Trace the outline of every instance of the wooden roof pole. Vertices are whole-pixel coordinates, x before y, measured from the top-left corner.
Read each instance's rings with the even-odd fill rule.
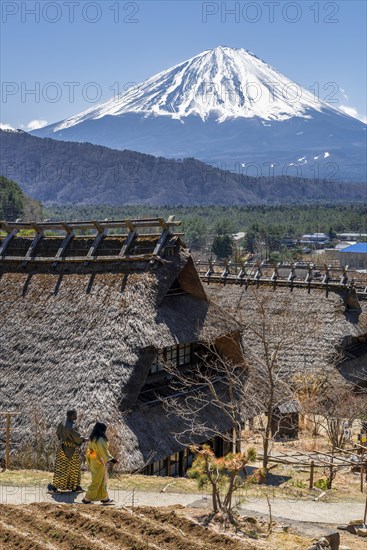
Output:
[[[275,265],[274,268],[274,270],[271,276],[271,280],[273,283],[274,288],[275,288],[277,284],[277,280],[279,276],[278,265]]]
[[[99,222],[95,221],[92,222],[97,231],[94,241],[86,257],[86,261],[87,261],[95,256],[99,246],[104,238],[107,234],[107,229],[104,228]]]
[[[347,275],[348,266],[346,266],[342,268],[342,273],[341,277],[340,282],[341,285],[345,285],[345,287],[348,283],[348,273]]]
[[[293,263],[291,265],[291,269],[287,279],[287,281],[290,285],[290,291],[293,292],[294,284],[296,277],[295,267]]]
[[[128,250],[132,244],[132,243],[134,239],[138,234],[134,227],[133,223],[130,219],[126,219],[125,222],[129,230],[129,232],[127,236],[127,238],[119,253],[119,256],[123,257],[127,255]]]
[[[246,265],[242,260],[240,263],[241,268],[239,273],[238,274],[237,278],[242,281],[242,280],[247,274]]]
[[[66,234],[63,240],[59,249],[56,254],[55,258],[55,262],[53,262],[53,267],[54,267],[58,264],[57,259],[60,259],[65,256],[66,250],[69,244],[73,238],[74,238],[75,234],[73,230],[67,223],[63,222],[61,222],[61,223],[64,228],[66,232]]]
[[[230,269],[231,261],[225,260],[224,263],[224,269],[221,275],[221,279],[226,279],[230,273]]]
[[[12,229],[9,227],[8,226],[7,235],[3,241],[0,248],[0,256],[4,256],[7,248],[12,239],[15,237],[18,232],[18,229]]]
[[[166,224],[163,218],[158,218],[158,220],[162,228],[162,232],[153,252],[153,256],[151,260],[150,259],[150,264],[154,264],[156,257],[157,256],[158,256],[161,251],[168,236],[171,234],[169,224],[173,223],[174,216],[170,216]]]
[[[30,224],[29,224],[35,231],[36,232],[32,242],[28,249],[24,259],[23,266],[25,266],[29,260],[31,260],[40,241],[44,236],[44,231],[42,227],[34,222],[30,222]]]
[[[214,272],[214,264],[211,258],[209,258],[208,263],[208,270],[205,275],[209,280],[211,276]]]

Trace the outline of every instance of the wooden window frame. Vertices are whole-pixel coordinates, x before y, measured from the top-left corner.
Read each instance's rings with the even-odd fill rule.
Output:
[[[192,364],[193,360],[194,348],[195,343],[187,343],[183,344],[178,344],[174,346],[170,346],[162,349],[158,351],[149,371],[149,375],[153,375],[158,374],[164,371],[162,363],[167,362],[173,362],[176,367],[183,367]],[[159,363],[159,358],[161,358],[162,364]]]

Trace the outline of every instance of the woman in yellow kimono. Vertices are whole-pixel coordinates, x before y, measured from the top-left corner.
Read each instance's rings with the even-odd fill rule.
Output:
[[[97,422],[93,429],[89,439],[89,443],[86,456],[86,459],[91,472],[92,481],[82,502],[85,504],[89,504],[94,501],[100,501],[104,504],[108,504],[114,502],[109,497],[107,490],[107,467],[108,463],[118,463],[117,459],[113,458],[109,451],[108,440],[106,434],[107,426],[103,423]]]

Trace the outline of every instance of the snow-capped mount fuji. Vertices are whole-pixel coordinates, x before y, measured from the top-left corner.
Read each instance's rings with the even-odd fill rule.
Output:
[[[250,175],[267,175],[270,166],[277,173],[307,177],[328,178],[362,180],[364,171],[363,152],[366,136],[366,125],[319,100],[309,91],[293,82],[253,54],[245,50],[219,46],[163,71],[106,102],[55,124],[33,131],[34,135],[68,141],[85,141],[118,149],[128,149],[169,157],[196,157],[206,162],[219,164],[230,170],[236,170],[238,165]],[[318,159],[327,159],[321,168],[314,166]]]
[[[231,118],[246,118],[259,117],[264,120],[284,120],[294,116],[304,116],[308,108],[321,110],[321,103],[316,101],[311,93],[298,86],[248,51],[220,46],[215,49],[206,51],[190,59],[152,77],[118,97],[66,120],[56,126],[54,131],[59,131],[89,119],[98,119],[108,115],[119,116],[128,113],[137,113],[146,115],[165,116],[180,119],[193,115],[205,120],[211,115],[216,116],[219,123]]]

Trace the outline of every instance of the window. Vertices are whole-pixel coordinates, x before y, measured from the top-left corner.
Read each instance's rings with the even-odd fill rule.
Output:
[[[156,374],[164,370],[164,362],[171,363],[177,366],[182,366],[190,364],[192,362],[193,350],[193,344],[179,344],[179,345],[168,347],[158,351],[155,359],[150,369],[150,374]]]
[[[170,363],[177,364],[178,351],[178,347],[176,346],[171,346],[173,347],[166,348],[164,349],[165,357],[166,361]]]
[[[180,344],[178,347],[178,362],[179,366],[180,366],[192,363],[191,362],[192,347],[191,344]]]
[[[159,350],[157,354],[156,355],[155,359],[151,366],[149,373],[150,374],[155,374],[159,372],[163,371],[164,358],[163,351],[163,350]]]

